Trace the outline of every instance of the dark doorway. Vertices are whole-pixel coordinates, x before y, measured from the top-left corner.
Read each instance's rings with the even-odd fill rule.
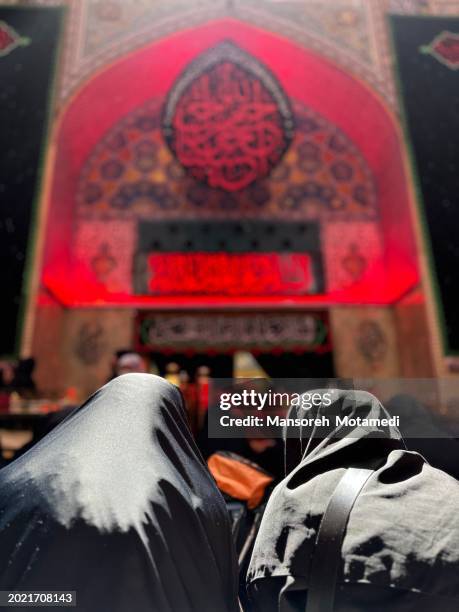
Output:
[[[279,355],[275,354],[262,354],[255,356],[260,365],[271,378],[328,378],[334,377],[334,373],[333,356],[332,352],[317,353],[313,352],[309,352],[301,354],[287,352]]]
[[[210,376],[216,378],[231,378],[233,374],[233,359],[232,355],[224,354],[210,355],[205,353],[187,354],[178,352],[176,353],[167,353],[154,352],[149,355],[156,366],[161,377],[165,375],[168,364],[175,363],[179,366],[179,369],[187,372],[191,379],[195,377],[197,369],[203,366],[207,366],[210,371]]]

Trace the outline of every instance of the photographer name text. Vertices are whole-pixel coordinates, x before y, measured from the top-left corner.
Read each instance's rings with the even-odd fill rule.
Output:
[[[222,415],[219,420],[221,427],[241,427],[245,428],[272,427],[323,427],[329,428],[333,425],[336,427],[395,427],[399,427],[400,423],[400,416],[395,416],[388,418],[369,418],[342,416],[335,416],[333,420],[329,417],[323,416],[312,418],[305,417],[291,418],[266,414],[261,416],[248,415],[244,417],[232,417],[228,415]]]

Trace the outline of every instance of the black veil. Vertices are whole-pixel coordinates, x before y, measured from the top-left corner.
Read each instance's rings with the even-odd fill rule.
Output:
[[[190,434],[180,392],[164,380],[150,375],[131,374],[112,380],[28,452],[0,471],[0,590],[36,590],[77,591],[77,609],[97,612],[154,611],[232,611],[236,609],[237,578],[229,523],[224,503]]]
[[[287,476],[275,488],[268,502],[255,543],[247,578],[251,612],[304,611],[318,529],[327,505],[346,468],[352,467],[373,469],[374,473],[357,500],[351,513],[342,547],[342,565],[340,569],[337,610],[430,610],[436,607],[446,611],[458,609],[459,527],[457,512],[459,505],[459,484],[454,478],[430,466],[420,454],[406,450],[400,431],[389,422],[390,415],[375,396],[363,391],[335,390],[333,403],[325,408],[322,404],[305,414],[314,418],[323,414],[330,416],[330,426],[316,427],[308,424],[285,431]],[[347,416],[353,421],[337,427],[335,416]],[[301,416],[301,406],[290,409],[289,417]]]

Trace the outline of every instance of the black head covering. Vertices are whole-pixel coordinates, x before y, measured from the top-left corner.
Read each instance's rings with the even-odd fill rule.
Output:
[[[357,391],[333,391],[335,400],[330,407],[318,406],[317,413],[331,416],[330,428],[321,428],[321,436],[310,427],[287,432],[291,437],[286,437],[286,464],[292,470],[275,489],[268,503],[256,541],[248,573],[249,590],[254,610],[266,612],[281,610],[304,610],[310,570],[319,525],[333,491],[347,467],[366,467],[376,470],[357,500],[351,513],[342,548],[343,562],[340,583],[343,590],[336,610],[430,610],[441,602],[441,610],[457,610],[459,601],[459,586],[457,582],[459,567],[459,483],[444,473],[429,466],[419,454],[405,450],[398,430],[392,426],[363,425],[335,427],[335,415],[366,418],[389,418],[389,414],[375,397],[368,393]],[[377,601],[389,593],[427,596],[429,603],[411,608],[395,605],[394,601],[381,607],[369,605],[367,597],[369,588],[378,590]],[[365,590],[357,595],[348,589],[355,587]],[[345,594],[349,599],[343,603]]]
[[[288,427],[284,428],[284,441],[286,473],[290,472],[301,462],[311,462],[319,456],[324,458],[333,454],[333,462],[338,451],[340,462],[345,455],[352,463],[359,462],[362,446],[367,447],[363,459],[367,463],[369,454],[373,457],[384,456],[390,449],[405,448],[398,428],[391,425],[336,425],[335,416],[346,417],[350,419],[375,420],[390,419],[389,415],[382,405],[374,396],[367,392],[348,389],[322,389],[311,392],[321,394],[331,393],[331,406],[314,406],[306,412],[301,406],[293,406],[289,411],[288,418],[305,417],[309,419],[325,416],[329,418],[330,424],[318,426],[312,425],[296,428]]]
[[[162,379],[147,374],[127,374],[107,384],[28,452],[0,472],[0,590],[77,590],[77,609],[98,612],[232,611],[236,609],[236,574],[229,522],[224,502],[195,445],[187,425],[180,391]]]

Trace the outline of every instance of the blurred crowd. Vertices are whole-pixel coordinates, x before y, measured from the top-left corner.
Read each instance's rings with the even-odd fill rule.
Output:
[[[236,453],[255,463],[276,477],[281,477],[283,472],[282,444],[280,440],[254,438],[222,439],[208,438],[209,383],[212,372],[208,365],[198,365],[193,371],[188,371],[174,361],[166,362],[161,369],[150,359],[130,349],[118,350],[113,356],[108,382],[122,375],[132,373],[150,373],[159,375],[180,389],[187,412],[189,427],[205,460],[217,451],[222,451]],[[35,363],[33,358],[12,362],[1,362],[0,401],[0,451],[10,459],[17,457],[26,451],[71,413],[79,403],[76,389],[68,388],[62,398],[52,400],[41,397],[33,378]],[[30,431],[30,435],[24,437],[17,432],[25,430]],[[2,413],[6,420],[2,425]],[[2,427],[8,427],[8,434]],[[28,417],[34,421],[29,422]]]
[[[247,436],[224,439],[208,437],[209,390],[212,371],[208,365],[199,364],[189,371],[181,363],[174,361],[164,361],[159,367],[150,355],[145,356],[127,348],[114,352],[110,366],[111,370],[106,382],[129,373],[147,373],[159,375],[180,389],[186,409],[189,427],[203,456],[206,460],[216,452],[226,452],[235,453],[260,466],[275,478],[281,478],[284,470],[283,445],[280,439],[251,438]],[[71,413],[80,403],[77,390],[70,386],[61,398],[51,400],[42,397],[34,380],[35,359],[29,358],[16,361],[0,361],[0,460],[6,456],[11,460],[26,451]],[[401,430],[409,449],[420,452],[433,465],[459,479],[458,434],[457,423],[449,423],[444,418],[428,409],[419,402],[407,396],[400,400],[396,398],[388,403],[389,410],[393,405],[396,414],[403,414]],[[415,434],[420,428],[428,432],[421,437]],[[29,432],[27,436],[17,433],[25,430]]]
[[[36,385],[33,378],[33,374],[35,367],[35,360],[31,358],[14,361],[0,361],[0,392],[5,396],[14,391],[18,393],[25,398],[34,398],[37,392]]]

